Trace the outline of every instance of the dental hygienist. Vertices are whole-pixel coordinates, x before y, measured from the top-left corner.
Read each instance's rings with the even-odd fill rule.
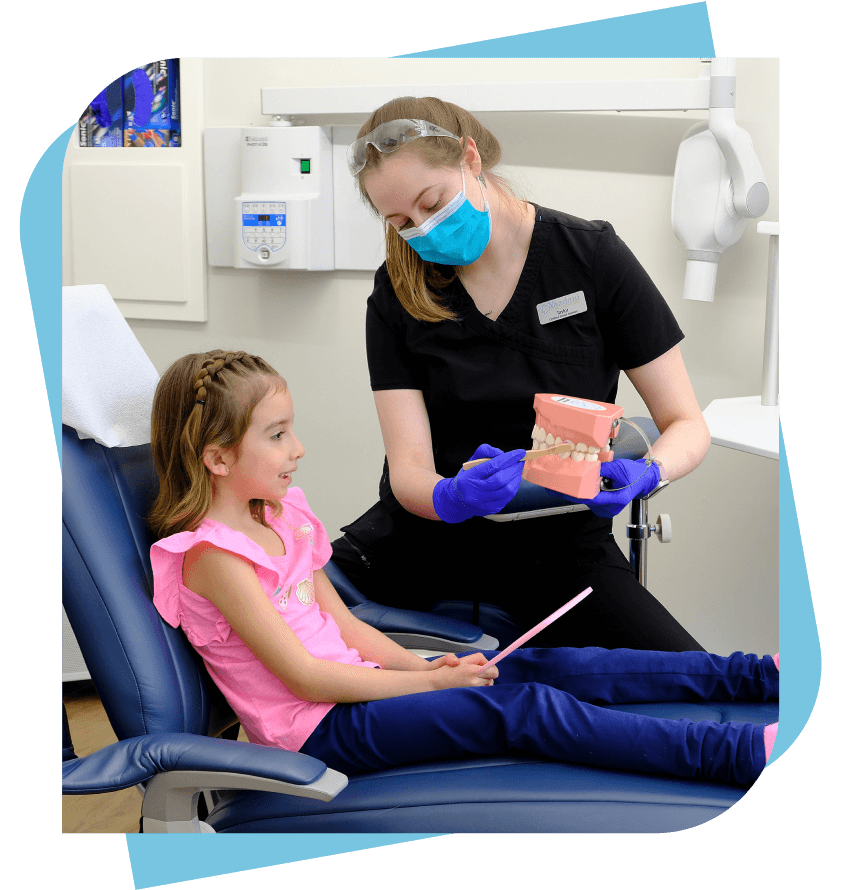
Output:
[[[656,286],[607,222],[589,222],[518,199],[494,169],[501,157],[499,141],[466,110],[436,99],[397,98],[383,106],[364,124],[347,157],[363,198],[386,222],[387,260],[376,272],[367,312],[367,353],[372,387],[386,451],[379,501],[333,542],[333,560],[373,601],[418,610],[440,599],[490,602],[506,609],[524,628],[532,626],[588,585],[595,593],[532,641],[537,646],[596,646],[679,651],[703,648],[638,581],[612,535],[612,518],[635,496],[692,471],[702,461],[711,440],[678,349],[684,335]],[[644,400],[661,434],[652,451],[657,463],[617,460],[603,465],[602,475],[614,478],[617,492],[600,492],[589,510],[514,523],[494,523],[478,517],[500,511],[518,490],[524,449],[534,425],[533,395],[548,392],[613,403],[622,369]],[[471,470],[460,470],[466,459],[487,456],[495,459]],[[564,312],[547,311],[560,299]]]

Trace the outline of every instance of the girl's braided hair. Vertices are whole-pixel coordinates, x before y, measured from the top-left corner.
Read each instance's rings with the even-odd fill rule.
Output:
[[[173,363],[161,378],[157,386],[152,409],[152,452],[161,487],[149,514],[149,524],[155,534],[162,537],[198,527],[210,508],[212,493],[211,473],[203,463],[204,450],[209,446],[232,448],[235,454],[250,424],[254,408],[274,388],[284,392],[287,384],[274,368],[261,358],[242,351],[212,350],[208,352],[187,355]],[[265,524],[265,508],[267,503],[276,513],[282,511],[280,502],[260,500],[249,502],[256,520]]]

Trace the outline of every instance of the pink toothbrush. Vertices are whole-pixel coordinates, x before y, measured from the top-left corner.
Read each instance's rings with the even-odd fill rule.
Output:
[[[583,600],[592,591],[592,587],[588,587],[515,641],[483,666],[483,670],[488,667],[497,663],[505,657],[552,623]]]

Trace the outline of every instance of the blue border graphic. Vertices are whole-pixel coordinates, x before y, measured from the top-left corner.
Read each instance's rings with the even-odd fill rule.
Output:
[[[522,58],[603,57],[713,57],[713,41],[705,2],[414,54],[409,57],[518,57]],[[338,835],[276,835],[269,838],[254,836],[177,836],[127,835],[127,842],[135,888],[154,887],[192,879],[232,873],[434,836],[430,835],[342,834]],[[40,159],[28,183],[21,210],[21,244],[59,456],[61,461],[60,437],[61,355],[61,224],[61,178],[65,152],[73,126],[60,135]],[[818,691],[821,666],[819,642],[782,434],[780,440],[780,589],[781,651],[786,667],[782,674],[781,723],[772,761],[778,758],[799,735],[812,711]]]

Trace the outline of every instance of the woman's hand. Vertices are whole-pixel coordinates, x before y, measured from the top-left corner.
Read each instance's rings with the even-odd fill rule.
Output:
[[[439,480],[433,492],[433,503],[437,516],[448,523],[457,523],[473,517],[497,513],[510,502],[518,491],[523,470],[521,462],[525,454],[524,448],[506,452],[484,443],[475,452],[471,459],[488,458],[487,462],[466,470],[460,470],[456,476]]]
[[[604,478],[611,480],[612,487],[599,492],[595,498],[587,500],[548,490],[570,503],[586,504],[595,515],[604,518],[612,518],[617,515],[634,499],[651,493],[661,482],[660,467],[655,463],[648,465],[645,459],[634,460],[624,459],[617,459],[602,464],[600,472]]]

